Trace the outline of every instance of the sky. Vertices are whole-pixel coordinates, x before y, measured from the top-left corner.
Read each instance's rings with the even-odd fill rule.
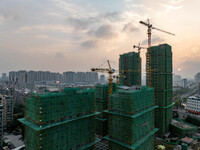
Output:
[[[193,78],[196,73],[200,71],[200,17],[199,0],[193,0],[191,1],[185,0],[121,0],[32,0],[0,0],[0,73],[12,71],[25,70],[46,70],[55,72],[76,71],[88,71],[93,67],[98,67],[106,61],[110,59],[112,67],[118,70],[118,63],[119,55],[127,52],[136,51],[132,47],[140,42],[144,48],[147,44],[147,28],[139,23],[140,20],[145,21],[149,18],[153,26],[176,34],[176,36],[169,35],[155,30],[152,31],[152,45],[167,43],[172,46],[173,56],[173,73],[182,75],[182,77]],[[143,73],[145,74],[145,56],[146,50],[142,50]]]

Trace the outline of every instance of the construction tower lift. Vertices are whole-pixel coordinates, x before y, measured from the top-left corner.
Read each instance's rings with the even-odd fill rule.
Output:
[[[144,25],[147,26],[148,30],[147,28],[148,42],[148,46],[147,53],[149,56],[148,58],[147,56],[147,61],[151,62],[151,54],[150,56],[151,48],[151,30],[154,29],[168,34],[176,36],[175,35],[175,34],[162,30],[155,27],[152,27],[154,26],[150,23],[149,19],[147,19],[147,23],[142,21],[139,22],[139,23]],[[148,68],[149,80],[148,84],[150,88],[151,86],[151,66],[149,66],[151,65],[147,66]]]
[[[110,63],[110,62],[108,59],[107,61],[109,68],[91,68],[92,73],[93,72],[108,73],[109,75],[109,79],[108,77],[109,82],[109,86],[108,93],[109,95],[112,94],[113,80],[113,74],[115,73],[115,69],[112,69]]]

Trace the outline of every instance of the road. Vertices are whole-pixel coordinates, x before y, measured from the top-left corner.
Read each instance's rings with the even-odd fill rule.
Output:
[[[196,88],[193,89],[193,90],[180,96],[175,98],[176,99],[171,100],[174,102],[180,99],[186,98],[187,97],[195,93],[196,92]]]

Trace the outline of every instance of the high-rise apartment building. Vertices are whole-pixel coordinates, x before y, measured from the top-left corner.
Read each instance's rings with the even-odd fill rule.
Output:
[[[108,136],[104,137],[109,141],[109,150],[154,150],[154,134],[159,130],[154,127],[154,109],[158,106],[154,106],[154,89],[152,88],[137,86],[133,86],[131,87],[121,86],[115,94],[110,94],[108,101]]]
[[[76,72],[75,77],[75,82],[78,83],[85,83],[86,81],[86,73],[84,72]]]
[[[2,80],[3,81],[7,81],[7,74],[6,73],[2,73],[1,81]]]
[[[136,85],[141,85],[141,59],[138,53],[134,52],[129,52],[131,53],[126,53],[122,55],[120,55],[119,62],[119,68],[120,78],[119,83],[123,85],[129,86]]]
[[[98,81],[98,73],[96,72],[86,72],[86,82],[89,83],[97,83]]]
[[[100,83],[105,83],[105,75],[101,74],[103,75],[100,75]]]
[[[16,82],[17,78],[17,72],[13,71],[9,72],[9,81],[12,82]]]
[[[64,72],[63,75],[63,82],[66,83],[71,84],[75,83],[75,72],[70,71],[68,72]]]
[[[167,44],[162,44],[160,45],[151,47],[151,50],[147,52],[147,71],[147,78],[146,82],[149,87],[153,87],[155,91],[154,94],[155,103],[158,107],[155,112],[155,126],[160,129],[159,130],[159,135],[162,136],[165,132],[165,131],[169,129],[169,124],[172,117],[172,112],[171,107],[173,106],[172,99],[172,55],[171,46]]]
[[[194,78],[195,78],[195,82],[198,83],[200,83],[200,72],[196,74]]]
[[[35,71],[28,71],[27,74],[27,83],[35,83],[33,82],[37,81],[37,72]]]
[[[179,75],[174,75],[173,78],[173,85],[176,86],[180,86],[181,80],[181,76]]]
[[[21,70],[17,72],[17,82],[20,83],[27,83],[27,72],[25,70]]]
[[[3,105],[3,124],[4,128],[5,128],[11,124],[12,124],[13,120],[13,98],[11,96],[3,95],[0,94],[0,105]]]
[[[181,80],[181,85],[183,88],[187,88],[188,86],[188,80],[185,78]]]
[[[25,125],[25,132],[26,150],[71,150],[77,149],[92,150],[93,146],[96,142],[95,141],[95,102],[94,100],[95,96],[94,89],[86,89],[72,88],[68,88],[63,91],[65,92],[55,93],[37,94],[33,94],[31,98],[26,100],[25,114],[25,118],[19,120]]]

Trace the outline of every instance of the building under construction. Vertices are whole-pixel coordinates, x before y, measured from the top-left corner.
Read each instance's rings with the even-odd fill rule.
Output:
[[[63,92],[57,93],[37,94],[33,94],[30,99],[26,99],[25,118],[19,120],[25,125],[25,130],[26,150],[60,150],[82,149],[86,149],[88,150],[93,149],[93,145],[95,144],[95,100],[95,94],[94,89],[84,89],[80,90],[79,88],[66,88]]]
[[[141,56],[140,58],[139,53],[133,52],[129,52],[131,53],[126,53],[122,55],[120,55],[119,62],[119,70],[120,78],[119,83],[123,85],[129,86],[136,85],[141,85]]]
[[[109,85],[105,84],[97,84],[95,87],[95,94],[96,110],[98,112],[100,112],[101,113],[96,116],[96,136],[97,134],[99,138],[102,138],[108,134],[108,122],[107,113],[103,112],[108,109],[108,93]],[[112,88],[112,93],[115,93],[117,89],[117,86],[114,82]]]
[[[155,112],[155,124],[158,129],[159,127],[159,135],[162,136],[165,132],[165,131],[169,129],[169,124],[172,117],[172,112],[171,107],[173,106],[172,99],[172,55],[171,46],[167,44],[162,44],[160,45],[151,47],[151,48],[147,53],[147,57],[146,68],[147,74],[146,78],[147,84],[149,87],[153,87],[155,91],[154,96],[155,94],[155,103],[158,107]]]
[[[154,149],[154,134],[158,129],[154,128],[154,110],[157,106],[154,106],[154,89],[152,88],[137,86],[130,87],[124,86],[120,86],[115,94],[110,94],[108,102],[108,110],[106,111],[108,114],[108,136],[104,137],[109,141],[109,149],[112,150],[150,150]]]
[[[107,136],[107,125],[108,127],[107,114],[103,111],[107,110],[108,106],[108,90],[109,86],[107,85],[100,85],[100,84],[95,86],[95,95],[96,107],[96,111],[99,112],[100,112],[100,114],[96,116],[96,134],[101,138],[105,136],[106,134]]]

